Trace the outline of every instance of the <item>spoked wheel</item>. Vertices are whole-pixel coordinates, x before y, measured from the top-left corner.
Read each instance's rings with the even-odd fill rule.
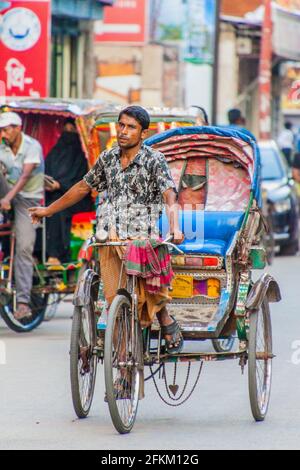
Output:
[[[252,313],[250,319],[249,344],[249,349],[248,358],[249,362],[248,366],[249,374],[249,388],[252,413],[255,420],[259,422],[265,420],[268,410],[271,392],[272,374],[272,361],[273,357],[272,346],[272,330],[269,306],[266,299],[260,309],[257,313]]]
[[[95,353],[95,349],[97,341],[96,324],[96,318],[92,301],[89,307],[75,307],[74,311],[71,337],[70,360],[70,368],[72,395],[74,409],[79,419],[86,418],[89,414],[93,399],[96,378],[98,359]]]
[[[236,336],[230,336],[232,337],[221,339],[216,339],[212,340],[212,343],[214,348],[217,353],[231,352],[234,346],[236,340]]]
[[[48,301],[48,295],[40,295],[32,292],[30,305],[32,312],[32,316],[29,317],[22,320],[18,320],[14,318],[13,296],[7,297],[7,301],[5,305],[0,305],[0,312],[3,319],[7,326],[14,331],[18,333],[27,333],[32,331],[38,327],[43,322]]]
[[[113,423],[117,431],[121,434],[129,433],[133,428],[137,414],[141,379],[141,372],[143,369],[142,336],[141,329],[138,321],[133,320],[130,301],[125,296],[119,295],[114,300],[111,306],[108,317],[108,324],[106,332],[104,361],[105,369],[106,397]]]
[[[57,293],[53,293],[55,294],[49,294],[47,305],[45,312],[45,314],[44,321],[48,322],[52,320],[55,316],[57,313],[59,304],[61,300],[61,295]]]

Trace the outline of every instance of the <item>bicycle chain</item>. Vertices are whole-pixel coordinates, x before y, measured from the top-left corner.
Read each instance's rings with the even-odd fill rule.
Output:
[[[188,395],[182,402],[174,404],[169,402],[164,398],[159,390],[155,377],[152,371],[152,367],[150,365],[150,370],[152,374],[153,381],[157,392],[161,400],[167,405],[171,407],[177,407],[181,406],[187,402],[194,392],[199,382],[203,367],[204,363],[202,360],[201,362],[198,374],[194,385],[191,391]]]
[[[183,388],[183,390],[179,397],[175,398],[171,396],[167,382],[166,371],[165,364],[163,364],[164,374],[164,380],[166,389],[168,396],[172,401],[177,402],[182,398],[186,390],[188,383],[190,375],[191,367],[191,362],[188,363],[188,369],[185,384]],[[174,376],[173,385],[176,385],[177,369],[177,362],[174,366]]]

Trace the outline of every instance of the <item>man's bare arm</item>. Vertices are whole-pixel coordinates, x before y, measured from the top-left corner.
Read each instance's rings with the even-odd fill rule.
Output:
[[[59,199],[50,205],[47,209],[48,209],[49,217],[55,214],[71,207],[79,202],[87,196],[91,192],[90,188],[84,180],[82,180],[76,184],[66,193]]]
[[[91,192],[90,188],[84,180],[83,180],[73,186],[70,190],[59,199],[53,203],[48,207],[44,208],[40,207],[28,209],[32,219],[33,223],[39,223],[42,218],[46,217],[50,217],[57,213],[69,208],[81,201],[85,197]]]
[[[9,192],[6,196],[5,199],[10,202],[14,199],[17,194],[22,191],[26,184],[30,178],[33,171],[36,167],[38,165],[34,164],[24,164],[22,174],[20,178],[14,186]]]

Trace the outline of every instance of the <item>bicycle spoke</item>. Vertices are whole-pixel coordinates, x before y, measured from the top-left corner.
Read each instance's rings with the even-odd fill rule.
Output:
[[[96,333],[94,321],[94,311],[92,305],[81,308],[77,311],[75,311],[73,320],[77,326],[72,334],[72,339],[71,368],[72,393],[74,408],[79,418],[86,417],[90,409],[93,397],[96,374],[97,366],[97,359],[93,353],[96,342]],[[75,367],[75,360],[76,362],[76,370]]]
[[[137,354],[138,348],[136,347],[138,326],[137,320],[133,320],[130,305],[127,299],[120,295],[116,300],[116,307],[112,307],[109,316],[111,323],[109,328],[109,334],[106,338],[105,365],[106,372],[107,396],[111,414],[114,424],[120,433],[129,432],[133,425],[135,420],[137,410],[139,393],[139,372],[137,366],[138,361]],[[132,328],[134,322],[134,338]]]

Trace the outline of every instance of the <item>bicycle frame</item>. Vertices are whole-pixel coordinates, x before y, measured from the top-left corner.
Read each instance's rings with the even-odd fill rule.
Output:
[[[149,327],[143,331],[144,343],[144,365],[151,366],[158,364],[170,362],[205,361],[209,362],[239,359],[243,362],[247,355],[247,350],[246,345],[237,352],[212,353],[208,352],[200,353],[180,353],[172,355],[164,354],[161,353],[162,339],[161,330],[159,328],[157,350],[153,353],[151,350],[151,339],[155,339],[152,334],[152,329]],[[130,295],[133,314],[132,317],[132,338],[134,338],[134,326],[138,318],[138,300],[136,292],[137,276],[127,276],[127,286],[126,293]],[[98,242],[95,236],[88,241],[88,246],[93,248],[114,247],[127,247],[129,242],[111,242],[111,241],[100,243]],[[161,243],[168,246],[179,252],[181,252],[176,245],[172,244],[169,239],[167,239]],[[121,282],[124,266],[123,262],[120,277],[118,293],[122,295]]]

